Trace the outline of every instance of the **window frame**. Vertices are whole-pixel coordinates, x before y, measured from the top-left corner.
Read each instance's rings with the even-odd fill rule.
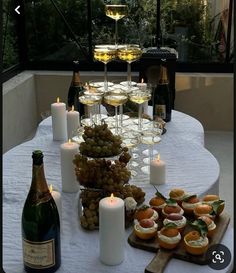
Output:
[[[21,16],[15,15],[18,36],[19,54],[19,63],[1,72],[2,83],[24,70],[56,70],[61,71],[63,70],[68,71],[72,71],[72,66],[71,62],[67,61],[62,62],[60,61],[28,61],[27,46],[25,28],[25,24],[26,20],[24,10],[24,1],[21,2]],[[230,48],[231,28],[232,20],[233,4],[233,0],[229,0],[229,13],[227,33],[226,50],[226,55],[224,63],[202,63],[176,62],[176,72],[195,72],[218,73],[233,73],[233,63],[229,63]],[[81,70],[87,71],[92,70],[99,71],[103,71],[103,64],[93,61],[92,54],[92,26],[91,21],[92,17],[91,12],[91,0],[87,0],[87,5],[88,31],[89,29],[88,38],[88,52],[89,58],[85,61],[81,61]],[[113,62],[108,64],[109,68],[109,71],[126,71],[126,64],[119,62]],[[157,7],[156,11],[158,20],[157,21],[157,26],[156,41],[159,41],[160,17],[160,2],[161,1],[157,0]],[[132,64],[132,71],[139,71],[140,67],[139,61]]]

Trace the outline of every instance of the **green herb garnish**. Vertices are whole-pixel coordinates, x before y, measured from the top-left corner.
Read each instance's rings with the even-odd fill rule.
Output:
[[[167,205],[172,206],[177,204],[177,202],[173,199],[170,198],[165,200]]]
[[[147,205],[144,205],[137,210],[145,210],[151,207]]]
[[[165,197],[157,190],[155,194],[156,196],[161,198],[165,200],[168,198]]]
[[[206,237],[207,233],[208,233],[208,229],[207,225],[203,220],[199,219],[197,220],[193,221],[195,222],[190,222],[190,226],[194,229],[198,231],[202,237]]]
[[[191,195],[185,195],[183,199],[184,202],[185,200],[185,202],[190,200],[191,198],[196,197],[198,196],[195,194]]]
[[[211,205],[213,209],[214,214],[217,214],[218,212],[218,210],[221,204],[225,202],[224,200],[216,200],[218,201],[214,201]]]
[[[174,223],[168,223],[164,225],[164,228],[177,228],[177,225]]]

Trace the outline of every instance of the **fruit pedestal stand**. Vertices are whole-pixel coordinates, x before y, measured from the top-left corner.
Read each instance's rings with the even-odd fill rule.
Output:
[[[82,215],[80,218],[81,227],[91,230],[99,228],[99,217],[98,213],[99,207],[99,201],[103,198],[114,194],[114,196],[122,198],[125,202],[125,223],[127,228],[133,221],[133,214],[137,205],[143,204],[145,194],[142,189],[134,185],[130,185],[129,181],[131,174],[127,166],[128,163],[131,157],[127,147],[122,146],[122,141],[120,136],[112,134],[106,123],[100,125],[85,126],[83,136],[84,142],[81,143],[79,149],[80,153],[76,154],[74,160],[75,170],[77,179],[81,187],[81,192],[80,196],[83,209]]]

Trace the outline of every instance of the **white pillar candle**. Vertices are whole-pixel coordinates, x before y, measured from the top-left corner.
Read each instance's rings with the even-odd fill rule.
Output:
[[[74,192],[78,192],[79,188],[79,184],[76,179],[75,170],[75,166],[73,163],[74,156],[78,153],[78,147],[79,147],[77,143],[71,142],[69,139],[69,141],[65,143],[60,145],[61,151],[61,171],[62,187],[62,191],[65,192],[73,193]]]
[[[59,191],[55,190],[51,184],[49,188],[49,189],[52,196],[56,204],[59,216],[61,229],[62,229],[62,210],[61,195]]]
[[[141,83],[137,83],[137,88],[138,86],[141,90],[145,91],[147,88],[147,83],[144,83],[144,78],[143,80],[142,78]]]
[[[99,203],[99,230],[100,252],[100,259],[104,264],[111,265],[115,265],[119,264],[123,261],[124,257],[125,235],[125,224],[124,205],[124,201],[118,197],[114,197],[113,194],[109,197],[103,198]]]
[[[150,164],[150,183],[156,185],[160,185],[165,183],[166,175],[166,165],[164,161],[162,160],[160,160],[160,155],[158,154],[157,158],[151,161]]]
[[[67,134],[69,139],[71,139],[74,135],[75,132],[80,125],[80,116],[79,112],[74,110],[74,106],[72,106],[72,110],[67,112]]]
[[[53,136],[53,140],[66,140],[67,138],[67,128],[66,111],[66,107],[65,103],[59,102],[59,98],[57,98],[57,102],[52,104],[51,105],[52,122]]]

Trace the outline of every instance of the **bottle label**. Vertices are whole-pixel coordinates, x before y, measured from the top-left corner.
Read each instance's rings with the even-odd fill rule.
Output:
[[[34,242],[23,239],[23,252],[24,262],[27,267],[38,269],[47,268],[51,267],[55,265],[55,252],[54,239],[42,242]]]
[[[166,105],[155,105],[155,114],[163,119],[166,119]]]

